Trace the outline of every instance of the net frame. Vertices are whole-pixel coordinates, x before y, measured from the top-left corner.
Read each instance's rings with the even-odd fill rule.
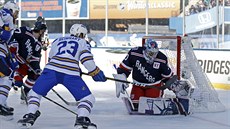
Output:
[[[201,67],[199,64],[192,47],[191,38],[187,36],[184,37],[180,36],[144,36],[142,39],[142,47],[145,42],[145,40],[151,38],[157,42],[161,41],[160,42],[168,44],[168,46],[175,46],[173,47],[161,47],[163,46],[162,44],[160,48],[161,52],[163,49],[163,53],[165,53],[167,57],[172,56],[177,59],[176,60],[176,65],[172,64],[170,67],[175,70],[173,70],[178,76],[178,80],[182,79],[187,81],[194,89],[195,90],[192,95],[193,95],[190,99],[190,111],[193,112],[216,112],[225,111],[225,107],[220,101],[218,97],[218,95],[216,91],[205,73],[204,74]],[[187,79],[183,76],[185,71],[187,70],[189,74],[187,76],[191,79]],[[173,53],[175,54],[169,53],[167,53],[170,51],[177,51]],[[172,45],[172,43],[176,43],[176,46]],[[193,60],[192,63],[187,60]],[[170,61],[168,57],[168,61],[170,65]],[[184,67],[190,67],[188,68],[184,69],[186,68]],[[165,50],[168,49],[169,51]]]

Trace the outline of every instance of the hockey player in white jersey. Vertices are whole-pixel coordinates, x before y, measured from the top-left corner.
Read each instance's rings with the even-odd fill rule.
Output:
[[[0,10],[0,25],[3,29],[4,27],[4,25],[8,24],[9,28],[9,30],[11,30],[15,28],[16,19],[18,18],[19,10],[19,6],[13,1],[9,1],[2,7],[4,8]]]
[[[19,11],[19,7],[14,2],[10,1],[9,1],[2,7],[4,8],[0,10],[0,115],[5,116],[8,120],[13,118],[13,113],[14,109],[12,107],[8,107],[6,102],[9,94],[10,88],[11,90],[12,79],[11,79],[14,71],[17,67],[18,65],[14,58],[13,60],[13,55],[9,53],[7,46],[7,43],[10,37],[11,37],[11,33],[10,30],[13,30],[15,26],[15,20],[17,19]]]
[[[11,107],[8,107],[6,101],[8,97],[10,89],[11,89],[12,80],[10,79],[13,74],[14,71],[17,66],[17,62],[14,64],[12,61],[10,57],[9,52],[5,43],[5,42],[9,40],[11,34],[10,31],[7,31],[3,29],[0,29],[0,66],[0,116],[5,116],[6,119],[9,120],[13,118],[13,110],[15,110]]]
[[[24,127],[29,127],[33,125],[35,121],[40,115],[39,109],[41,97],[46,95],[55,85],[60,84],[64,85],[70,92],[79,103],[77,107],[77,113],[78,115],[74,126],[78,129],[96,129],[97,127],[95,124],[90,122],[89,116],[92,108],[95,102],[95,98],[84,81],[82,79],[80,75],[80,70],[79,63],[81,62],[84,66],[89,72],[89,75],[91,75],[94,81],[99,81],[103,82],[107,80],[102,70],[97,67],[95,63],[89,46],[84,38],[87,32],[87,30],[84,25],[75,24],[71,27],[70,32],[71,36],[58,38],[53,41],[49,55],[49,61],[40,76],[35,83],[35,84],[28,94],[28,114],[25,114],[22,119],[18,121],[18,125]]]

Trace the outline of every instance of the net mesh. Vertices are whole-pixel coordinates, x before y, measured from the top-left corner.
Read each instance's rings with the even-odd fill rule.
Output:
[[[168,58],[169,65],[172,69],[177,74],[181,80],[185,80],[191,85],[193,89],[190,96],[190,111],[193,112],[218,112],[226,110],[224,106],[220,101],[217,93],[206,74],[203,71],[194,53],[192,46],[191,39],[188,37],[170,36],[171,37],[163,36],[155,36],[157,37],[152,36],[152,37],[148,36],[143,38],[143,42],[144,44],[144,39],[148,38],[152,38],[157,42],[160,49],[163,53],[165,53]]]

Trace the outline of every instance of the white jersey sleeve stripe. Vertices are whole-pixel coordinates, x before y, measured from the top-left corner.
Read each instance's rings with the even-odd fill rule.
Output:
[[[87,56],[89,57],[85,57],[81,59],[81,63],[84,64],[84,62],[91,60],[93,60],[93,57],[91,56]]]
[[[84,54],[87,53],[91,55],[92,55],[90,51],[86,50],[82,50],[84,51],[81,51],[79,55],[80,57]]]
[[[94,70],[89,72],[90,77],[91,76],[94,76],[100,72],[100,70],[97,66]]]

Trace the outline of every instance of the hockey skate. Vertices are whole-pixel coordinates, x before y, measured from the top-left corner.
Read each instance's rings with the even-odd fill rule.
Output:
[[[4,119],[7,120],[12,120],[13,118],[13,114],[14,108],[6,106],[7,105],[1,105],[0,103],[0,115],[3,116]]]
[[[75,125],[74,125],[76,129],[97,129],[97,126],[93,123],[91,123],[90,119],[87,117],[77,117]]]
[[[40,111],[36,111],[36,112],[34,115],[33,113],[25,114],[23,117],[23,119],[21,119],[17,122],[20,128],[30,128],[32,125],[33,127],[33,125],[36,120],[40,115],[41,114]]]

